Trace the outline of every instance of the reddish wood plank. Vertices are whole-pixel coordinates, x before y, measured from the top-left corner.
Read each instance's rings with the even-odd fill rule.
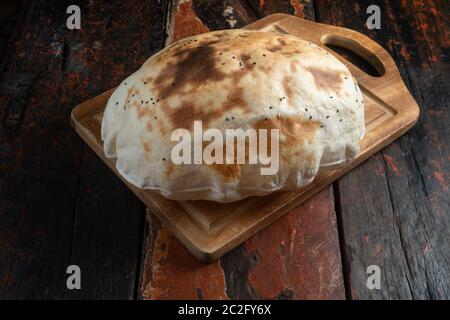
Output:
[[[269,227],[245,242],[244,247],[251,265],[248,276],[248,283],[258,294],[257,298],[327,299],[344,299],[345,295],[339,251],[339,241],[336,229],[336,218],[334,210],[334,200],[332,187],[331,186],[303,204]]]
[[[218,263],[209,264],[205,264],[196,259],[191,253],[187,251],[168,229],[162,227],[156,217],[148,213],[147,218],[151,226],[151,230],[148,237],[142,279],[142,298],[147,299],[225,299],[227,296],[225,290],[225,282],[223,274]]]
[[[177,0],[173,0],[171,11],[169,15],[168,30],[168,36],[166,42],[168,44],[186,37],[195,35],[210,31],[209,30],[208,27],[203,24],[198,18],[195,14],[193,10],[191,1]]]
[[[141,282],[141,294],[144,299],[173,298],[205,299],[209,298],[254,299],[265,298],[288,299],[341,299],[345,298],[334,206],[333,188],[329,187],[264,230],[216,262],[206,266],[194,259],[173,236],[150,215],[149,234],[145,248],[145,257]],[[170,25],[167,29],[171,31],[169,39],[174,40],[191,32],[195,34],[203,31],[242,26],[272,11],[294,13],[312,18],[312,3],[305,1],[297,1],[274,3],[247,3],[235,1],[215,1],[206,3],[205,1],[183,1],[172,6]]]
[[[345,299],[340,258],[338,238],[336,230],[336,217],[332,206],[333,202],[332,188],[330,187],[325,191],[320,193],[247,241],[220,260],[207,265],[194,258],[166,228],[162,227],[154,216],[148,215],[150,230],[147,243],[142,279],[142,298],[147,299],[329,299]]]

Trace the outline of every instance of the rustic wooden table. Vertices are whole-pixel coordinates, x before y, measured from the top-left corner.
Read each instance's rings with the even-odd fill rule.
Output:
[[[260,0],[190,1],[78,1],[82,15],[81,30],[68,30],[66,8],[75,1],[25,1],[21,5],[13,28],[9,19],[7,33],[2,32],[0,94],[0,298],[170,299],[175,298],[210,299],[272,298],[277,299],[450,299],[450,125],[449,29],[450,9],[448,1],[336,1],[316,0],[264,1]],[[366,162],[216,262],[208,265],[198,262],[156,219],[79,138],[70,125],[70,111],[75,105],[116,85],[168,42],[210,30],[241,27],[264,16],[276,12],[288,13],[311,20],[348,27],[366,34],[386,48],[396,60],[406,84],[421,107],[420,121],[410,132]],[[80,265],[82,272],[82,290],[66,289],[66,267],[72,264]],[[373,3],[381,8],[381,30],[368,30],[366,8]],[[381,290],[369,290],[366,285],[368,265],[378,265],[381,270]]]

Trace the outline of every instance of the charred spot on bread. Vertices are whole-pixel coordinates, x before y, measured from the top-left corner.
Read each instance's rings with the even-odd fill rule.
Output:
[[[343,83],[342,76],[344,73],[343,71],[335,70],[329,70],[319,67],[310,66],[305,68],[313,77],[314,82],[317,89],[319,90],[336,92],[339,91]]]
[[[173,64],[162,70],[155,78],[153,84],[159,96],[170,96],[176,92],[185,89],[188,85],[199,86],[212,81],[220,81],[226,76],[219,68],[218,70],[214,55],[215,49],[210,44],[188,50],[182,50],[179,56],[173,62]],[[198,66],[203,66],[202,68],[198,68]]]

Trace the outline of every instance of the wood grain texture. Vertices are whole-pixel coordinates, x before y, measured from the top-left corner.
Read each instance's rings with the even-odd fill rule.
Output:
[[[282,218],[217,261],[206,265],[193,258],[165,227],[156,222],[156,218],[149,213],[149,229],[145,251],[145,257],[141,282],[141,296],[145,299],[191,298],[196,299],[218,298],[245,299],[263,298],[290,299],[316,298],[323,299],[343,299],[345,296],[338,243],[332,189],[328,188]],[[220,26],[227,28],[231,27],[229,19],[236,19],[235,27],[249,23],[256,16],[260,17],[265,14],[253,5],[251,11],[247,11],[249,4],[231,1],[219,7],[225,9],[231,4],[233,11],[229,9],[223,14],[218,10],[206,11],[199,7],[200,2],[184,1],[185,8],[194,8],[196,15],[193,22],[179,16],[179,7],[172,6],[171,23],[177,23],[173,17],[179,17],[179,27],[184,30],[189,28],[189,24],[196,25],[194,32],[205,29],[212,30]],[[295,9],[300,14],[301,8],[282,5],[277,12],[290,12]],[[304,15],[311,20],[312,4],[307,3]],[[171,25],[166,29],[178,33]],[[193,276],[186,278],[186,272]],[[169,39],[177,38],[169,34]],[[203,23],[203,27],[198,25],[199,21]],[[208,281],[212,277],[214,282]],[[214,19],[208,17],[212,14]],[[233,12],[233,16],[228,13]]]
[[[449,189],[450,165],[450,133],[448,127],[450,121],[448,93],[450,89],[448,55],[449,3],[445,1],[357,1],[351,4],[316,0],[316,11],[319,21],[349,27],[367,34],[385,47],[395,59],[405,82],[415,97],[422,110],[418,124],[406,135],[339,180],[337,195],[340,205],[338,209],[341,228],[344,268],[350,299],[450,299],[450,193]],[[367,30],[365,26],[366,15],[365,10],[369,4],[379,4],[381,11],[381,30]],[[366,268],[373,264],[381,267],[381,290],[368,290],[365,284],[367,277]]]
[[[78,2],[82,11],[82,29],[71,31],[66,28],[66,8],[74,1],[29,1],[24,4],[19,22],[8,47],[2,65],[0,85],[0,114],[1,118],[0,149],[0,298],[8,299],[17,298],[133,298],[135,294],[144,219],[144,207],[77,136],[69,122],[71,109],[80,102],[113,86],[139,66],[151,54],[163,46],[165,6],[151,2],[132,1],[112,3],[85,1]],[[66,289],[66,267],[71,264],[78,264],[82,271],[82,291],[70,291]]]

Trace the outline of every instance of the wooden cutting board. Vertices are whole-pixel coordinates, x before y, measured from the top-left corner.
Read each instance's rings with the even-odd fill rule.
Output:
[[[174,234],[198,259],[207,262],[217,259],[280,217],[396,139],[414,125],[419,115],[419,108],[405,86],[393,60],[383,48],[366,36],[353,30],[312,22],[285,14],[274,14],[248,25],[245,29],[291,34],[312,42],[327,50],[343,62],[356,78],[365,98],[365,115],[366,133],[361,143],[361,153],[352,161],[333,170],[319,173],[311,184],[297,191],[289,192],[277,192],[264,197],[253,197],[233,203],[223,204],[206,201],[172,201],[150,191],[137,188],[126,181],[116,172],[114,159],[108,159],[104,156],[100,134],[101,121],[106,104],[114,89],[108,91],[75,107],[71,114],[73,127],[83,139],[97,154]],[[380,76],[369,75],[326,46],[345,48],[369,62]]]

